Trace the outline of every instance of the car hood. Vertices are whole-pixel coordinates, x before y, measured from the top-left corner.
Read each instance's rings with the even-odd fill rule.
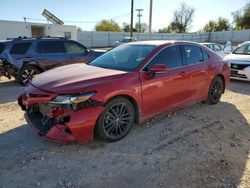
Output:
[[[227,61],[237,61],[250,62],[250,55],[246,55],[234,54],[232,53],[224,57],[224,60]]]
[[[128,72],[121,71],[102,68],[92,66],[84,64],[74,64],[70,65],[64,66],[47,71],[34,78],[31,84],[36,87],[43,90],[59,94],[74,94],[83,92],[87,88],[99,84],[105,84],[110,81],[118,78],[126,74]]]

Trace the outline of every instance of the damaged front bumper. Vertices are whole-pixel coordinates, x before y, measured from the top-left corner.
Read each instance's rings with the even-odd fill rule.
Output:
[[[3,76],[7,77],[9,79],[12,77],[16,77],[18,70],[17,68],[6,60],[4,59],[0,59],[0,77]]]
[[[101,103],[92,101],[86,101],[84,106],[83,104],[78,108],[74,108],[70,106],[50,104],[50,101],[57,95],[53,94],[46,94],[42,91],[38,94],[31,93],[27,92],[18,97],[18,103],[25,112],[25,116],[26,120],[38,134],[48,140],[64,144],[72,142],[83,143],[87,143],[92,141],[94,133],[94,128],[97,120],[99,116],[104,109],[104,107]]]

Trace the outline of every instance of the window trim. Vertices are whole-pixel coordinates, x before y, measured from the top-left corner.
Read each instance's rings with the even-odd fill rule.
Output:
[[[209,56],[209,57],[206,61],[204,57],[204,52],[202,51],[205,51],[202,47],[196,44],[187,44],[188,45],[193,45],[198,47],[201,48],[204,60],[205,61],[194,64],[186,64],[184,55],[183,54],[183,50],[181,50],[182,62],[183,66],[171,69],[168,70],[174,70],[180,68],[196,65],[200,64],[205,63],[209,60],[210,56],[210,54],[206,52]],[[183,49],[183,45],[187,45],[185,44],[171,44],[173,45],[166,46],[164,47],[160,50],[152,57],[150,59],[140,70],[140,72],[149,72],[145,70],[145,68],[151,61],[151,60],[163,50],[169,47],[179,45],[181,49],[182,47]],[[158,73],[161,74],[165,74],[163,73]]]
[[[10,48],[9,49],[9,54],[14,55],[25,55],[30,49],[32,45],[32,41],[28,41],[22,42],[24,41],[20,42],[19,42],[12,44]],[[26,44],[29,43],[29,45],[26,51],[24,52],[26,53],[20,53],[22,54],[18,53],[19,54],[11,52],[12,51],[14,46],[20,44]]]
[[[195,65],[203,63],[204,63],[208,60],[205,60],[204,55],[204,51],[203,53],[204,49],[200,46],[195,44],[182,44],[182,52],[184,60],[185,67],[186,66]],[[200,48],[202,54],[203,60],[202,62],[192,63],[194,64],[187,64],[186,57],[184,56],[185,50],[184,45],[190,45]],[[209,56],[210,59],[210,55],[207,53]]]
[[[35,47],[35,52],[38,54],[44,55],[45,54],[67,54],[67,52],[63,43],[64,41],[59,40],[53,41],[55,40],[39,40],[41,41],[37,41],[36,48]],[[47,43],[48,42],[61,42],[62,43],[62,47],[63,47],[65,51],[63,52],[50,53],[46,52],[48,53],[43,53],[39,52],[38,47],[40,42],[41,43]]]
[[[150,59],[141,69],[140,72],[149,72],[145,70],[145,69],[150,62],[160,53],[164,50],[170,47],[177,46],[179,46],[181,54],[181,56],[182,66],[174,68],[169,69],[167,70],[172,70],[184,67],[185,65],[184,66],[183,56],[182,52],[181,47],[182,44],[173,44],[166,46],[161,49],[152,57]]]
[[[71,55],[78,54],[82,54],[87,55],[87,47],[83,45],[82,44],[75,41],[71,41],[69,40],[67,41],[63,41],[63,45],[65,49],[67,54],[73,54]],[[80,47],[84,49],[85,52],[83,53],[74,53],[68,52],[65,46],[65,43],[73,43]]]

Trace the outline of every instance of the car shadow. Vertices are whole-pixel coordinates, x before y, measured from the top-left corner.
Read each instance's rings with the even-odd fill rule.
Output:
[[[15,102],[17,99],[18,95],[19,95],[23,92],[25,87],[19,85],[16,81],[12,80],[8,81],[2,82],[0,82],[0,104],[3,104],[11,102]]]
[[[65,177],[69,178],[74,187],[136,187],[139,185],[147,187],[202,187],[237,187],[241,184],[247,161],[250,147],[250,127],[244,115],[232,104],[225,102],[220,102],[219,104],[211,106],[204,104],[200,104],[177,111],[169,115],[162,117],[153,119],[143,124],[143,126],[133,128],[129,135],[121,141],[114,143],[108,143],[96,140],[89,144],[82,145],[76,144],[62,145],[49,142],[42,139],[33,132],[29,126],[25,124],[1,134],[0,135],[0,187],[10,187],[9,182],[12,182],[11,187],[33,187],[37,181],[41,182],[43,187],[62,187],[64,183],[60,179]]]
[[[228,89],[229,90],[233,92],[240,93],[246,95],[250,95],[250,82],[247,81],[233,80],[231,78],[230,83]]]

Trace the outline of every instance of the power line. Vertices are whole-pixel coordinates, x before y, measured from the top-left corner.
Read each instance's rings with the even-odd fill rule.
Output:
[[[86,22],[86,24],[91,23],[97,23],[101,21],[88,21],[72,20],[66,20],[63,22],[68,23],[81,23],[85,24]],[[23,17],[25,21],[27,20],[40,21],[47,22],[47,21],[46,19],[32,18],[27,17]],[[130,14],[130,12],[126,12],[126,13],[113,17],[110,19],[107,20],[113,20],[126,16]],[[116,22],[119,23],[123,23],[121,22]]]

